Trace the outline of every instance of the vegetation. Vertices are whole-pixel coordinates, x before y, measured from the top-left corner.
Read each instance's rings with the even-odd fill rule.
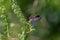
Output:
[[[34,0],[0,0],[0,40],[60,40],[60,0],[36,0],[38,1]],[[41,20],[37,21],[37,22],[34,26],[28,22],[28,19],[30,15],[40,15],[41,16]]]

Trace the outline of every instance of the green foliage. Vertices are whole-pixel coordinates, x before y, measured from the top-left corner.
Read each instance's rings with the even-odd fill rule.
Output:
[[[19,38],[16,40],[20,39],[18,40],[30,40],[28,38],[32,36],[30,35],[35,36],[39,36],[40,39],[40,37],[44,40],[45,40],[46,37],[46,40],[49,40],[47,39],[52,40],[60,40],[59,38],[60,38],[60,36],[59,36],[60,34],[57,34],[60,32],[60,11],[59,13],[60,9],[60,0],[38,0],[38,2],[39,2],[37,7],[35,8],[34,9],[35,10],[31,10],[33,9],[33,5],[34,0],[0,0],[0,40],[9,40],[13,38]],[[28,23],[30,22],[26,21],[29,19],[27,18],[31,15],[41,15],[42,18],[40,22],[39,20],[32,29],[32,25]],[[33,29],[34,28],[37,30],[33,31]]]
[[[0,11],[1,9],[0,14],[0,23],[2,23],[0,26],[0,32],[2,36],[1,35],[1,40],[8,40],[8,38],[12,37],[12,38],[16,37],[14,38],[19,38],[20,40],[24,40],[26,38],[27,40],[27,37],[25,35],[28,33],[26,32],[32,31],[32,26],[28,23],[24,17],[20,8],[17,4],[15,0],[5,0],[7,1],[4,0],[0,7]],[[16,23],[20,23],[19,24],[15,24],[19,26],[15,26],[15,25],[12,21],[12,24],[10,20],[11,16],[11,12],[13,16],[14,15],[16,15],[16,17],[20,19],[14,21],[18,22]],[[2,1],[1,0],[1,2],[2,2]],[[3,4],[4,4],[4,5],[3,6]],[[14,11],[11,11],[12,10]],[[13,15],[13,13],[14,13],[14,14]],[[13,19],[14,19],[14,18],[13,17]],[[13,28],[13,26],[14,26],[14,27]],[[28,29],[29,28],[31,29]],[[18,31],[19,30],[21,31]]]

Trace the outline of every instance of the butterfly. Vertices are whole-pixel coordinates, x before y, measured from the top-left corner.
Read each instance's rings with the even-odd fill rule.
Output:
[[[30,16],[29,19],[29,23],[33,25],[42,18],[40,17],[42,16],[37,15],[35,16]]]

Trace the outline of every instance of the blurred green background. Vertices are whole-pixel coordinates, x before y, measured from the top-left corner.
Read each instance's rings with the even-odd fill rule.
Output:
[[[0,40],[60,40],[60,0],[0,0]],[[41,16],[41,20],[37,21],[37,22],[34,26],[32,25],[34,30],[27,34],[26,32],[30,31],[29,28],[31,28],[32,29],[30,25],[31,25],[30,23],[29,25],[28,19],[30,15],[40,15]],[[11,39],[14,38],[16,39]]]

